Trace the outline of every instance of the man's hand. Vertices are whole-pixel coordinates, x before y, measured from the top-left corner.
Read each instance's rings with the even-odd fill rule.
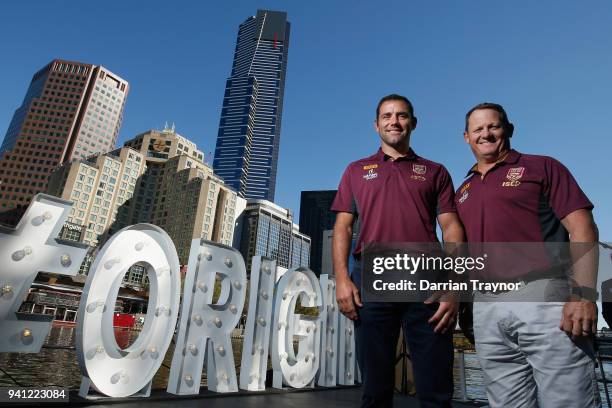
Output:
[[[597,329],[597,306],[592,302],[584,300],[577,300],[575,301],[569,301],[564,304],[561,322],[560,323],[559,328],[564,331],[573,338],[581,336],[589,336],[596,333]]]
[[[352,320],[356,320],[358,316],[356,306],[362,307],[363,306],[360,300],[358,289],[352,281],[348,278],[336,278],[336,296],[340,312]]]
[[[427,304],[431,304],[439,299],[440,301],[439,306],[436,312],[427,322],[431,324],[438,322],[433,331],[437,333],[446,333],[449,329],[453,330],[456,324],[456,319],[459,308],[459,303],[456,294],[451,292],[443,293],[445,292],[438,292],[434,294],[423,303]]]

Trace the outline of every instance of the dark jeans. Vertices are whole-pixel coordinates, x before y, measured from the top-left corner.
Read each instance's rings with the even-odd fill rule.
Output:
[[[362,407],[393,407],[393,400],[396,351],[400,324],[403,330],[413,366],[416,391],[422,408],[439,407],[451,407],[450,402],[453,391],[453,356],[452,333],[436,334],[433,330],[434,326],[426,322],[437,310],[438,303],[428,305],[421,303],[394,303],[368,302],[358,309],[359,319],[355,322],[357,359],[361,371],[363,384]]]

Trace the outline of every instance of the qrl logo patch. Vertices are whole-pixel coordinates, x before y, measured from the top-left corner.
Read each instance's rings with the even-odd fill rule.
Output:
[[[523,175],[524,171],[524,167],[519,167],[515,168],[510,168],[507,173],[506,178],[511,181],[516,181],[520,179]]]
[[[507,173],[506,177],[508,181],[503,182],[502,185],[504,187],[517,187],[522,183],[518,180],[523,176],[524,172],[524,167],[518,167],[516,168],[510,168]]]
[[[426,172],[426,166],[424,165],[417,164],[413,164],[413,172],[420,175],[424,175]]]

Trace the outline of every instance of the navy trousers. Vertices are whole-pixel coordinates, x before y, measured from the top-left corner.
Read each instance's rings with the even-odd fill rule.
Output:
[[[437,309],[438,303],[428,305],[419,302],[409,303],[399,303],[365,302],[363,307],[358,309],[358,319],[355,323],[357,360],[361,371],[363,385],[362,407],[393,407],[393,402],[396,350],[400,327],[402,327],[412,363],[417,396],[422,408],[430,408],[450,407],[453,390],[453,363],[454,351],[452,341],[452,333],[438,334],[433,331],[434,326],[427,322]]]

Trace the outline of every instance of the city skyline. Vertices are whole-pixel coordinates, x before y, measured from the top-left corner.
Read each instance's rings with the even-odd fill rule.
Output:
[[[66,3],[38,4],[35,13],[26,5],[8,4],[3,7],[11,17],[0,31],[8,39],[0,48],[11,60],[0,79],[0,123],[5,131],[34,71],[53,58],[99,63],[129,80],[131,89],[118,145],[149,128],[160,128],[165,120],[175,121],[179,133],[190,135],[206,154],[213,151],[221,109],[221,98],[231,63],[236,27],[257,8],[287,11],[292,23],[292,41],[283,116],[283,139],[278,170],[276,203],[297,213],[300,191],[335,189],[346,164],[377,149],[378,139],[372,128],[376,103],[382,95],[393,92],[405,93],[414,102],[419,124],[411,139],[416,152],[446,165],[458,186],[474,158],[462,139],[463,115],[473,105],[484,100],[503,103],[516,127],[513,146],[522,152],[555,156],[568,166],[595,205],[594,214],[604,241],[612,239],[612,214],[608,211],[610,198],[607,159],[612,143],[601,120],[609,110],[610,75],[612,64],[610,49],[612,5],[595,1],[588,9],[572,2],[549,2],[525,5],[493,5],[479,1],[462,5],[449,2],[437,7],[419,4],[390,3],[393,12],[360,2],[347,7],[335,3],[323,10],[313,5],[299,4],[237,2],[232,10],[213,5],[176,8],[153,1],[147,10],[124,4],[120,17],[87,4],[81,10],[72,10]],[[135,18],[153,21],[181,21],[173,30],[141,30],[134,27]],[[71,27],[58,27],[52,23],[53,16],[71,18]],[[99,13],[100,21],[112,19],[112,26],[90,24],[91,13]],[[37,41],[46,31],[71,41]],[[91,32],[86,40],[71,33],[85,28]],[[29,20],[27,28],[19,22]]]

